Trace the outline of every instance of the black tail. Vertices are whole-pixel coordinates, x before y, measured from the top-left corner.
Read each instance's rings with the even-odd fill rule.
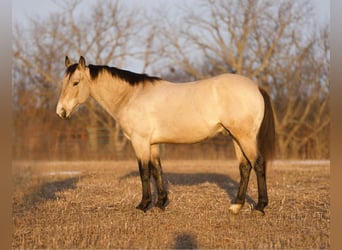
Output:
[[[272,159],[274,157],[275,147],[275,124],[273,110],[269,95],[268,95],[266,91],[260,87],[259,86],[259,90],[263,96],[265,108],[264,111],[264,115],[258,134],[257,139],[259,152],[260,152],[265,161]]]

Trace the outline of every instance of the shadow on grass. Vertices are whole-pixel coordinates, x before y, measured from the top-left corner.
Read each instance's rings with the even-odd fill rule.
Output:
[[[41,185],[39,191],[38,190],[39,197],[43,200],[56,200],[60,197],[56,194],[59,192],[70,189],[75,189],[77,181],[79,181],[80,177],[72,177],[74,178],[69,178],[62,180],[50,182],[47,182]]]
[[[184,232],[176,235],[175,239],[175,243],[173,249],[196,249],[198,248],[197,241],[194,235]]]
[[[164,173],[164,180],[171,183],[172,185],[191,186],[201,184],[208,182],[209,183],[213,183],[217,185],[221,188],[227,193],[229,197],[231,202],[235,199],[239,187],[239,183],[227,175],[214,173],[193,173],[195,174],[187,173]],[[138,177],[140,176],[138,171],[133,171],[120,178],[122,180],[132,177]],[[256,203],[247,193],[246,197],[246,201],[250,204],[256,205]]]
[[[36,206],[37,205],[43,202],[51,200],[57,200],[61,197],[57,194],[63,191],[76,188],[76,184],[80,179],[82,177],[74,177],[65,179],[61,180],[51,181],[46,181],[34,188],[24,196],[22,204],[16,204],[19,205],[21,209],[25,210],[29,210]]]

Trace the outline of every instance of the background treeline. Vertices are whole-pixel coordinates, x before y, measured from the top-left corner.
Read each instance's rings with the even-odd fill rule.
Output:
[[[91,100],[74,114],[71,120],[62,121],[55,116],[55,109],[64,70],[65,54],[77,61],[80,55],[85,56],[87,63],[112,65],[117,67],[158,76],[171,81],[182,82],[205,78],[222,73],[233,72],[253,78],[270,93],[274,106],[277,129],[277,158],[329,158],[329,128],[330,124],[329,105],[329,67],[330,63],[329,24],[320,25],[315,21],[312,3],[308,1],[296,0],[273,1],[249,0],[196,1],[196,6],[183,6],[176,17],[163,7],[148,12],[134,7],[129,8],[120,1],[110,1],[100,0],[85,10],[81,1],[58,2],[58,10],[47,18],[31,17],[25,25],[13,24],[13,80],[12,84],[13,100],[13,159],[123,159],[133,157],[132,149],[113,119]],[[234,154],[230,139],[219,136],[199,145],[169,145],[163,147],[164,157],[176,158],[233,158]]]

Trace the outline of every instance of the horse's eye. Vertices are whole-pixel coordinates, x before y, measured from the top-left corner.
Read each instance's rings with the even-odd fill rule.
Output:
[[[79,83],[80,82],[75,82],[74,81],[73,86],[77,86]]]

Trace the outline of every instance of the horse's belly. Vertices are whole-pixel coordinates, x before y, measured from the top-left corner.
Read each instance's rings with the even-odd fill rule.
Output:
[[[153,133],[152,138],[152,143],[195,143],[210,138],[218,133],[223,131],[223,127],[219,124],[211,126],[198,126],[198,123],[197,126],[170,126],[164,127]]]

